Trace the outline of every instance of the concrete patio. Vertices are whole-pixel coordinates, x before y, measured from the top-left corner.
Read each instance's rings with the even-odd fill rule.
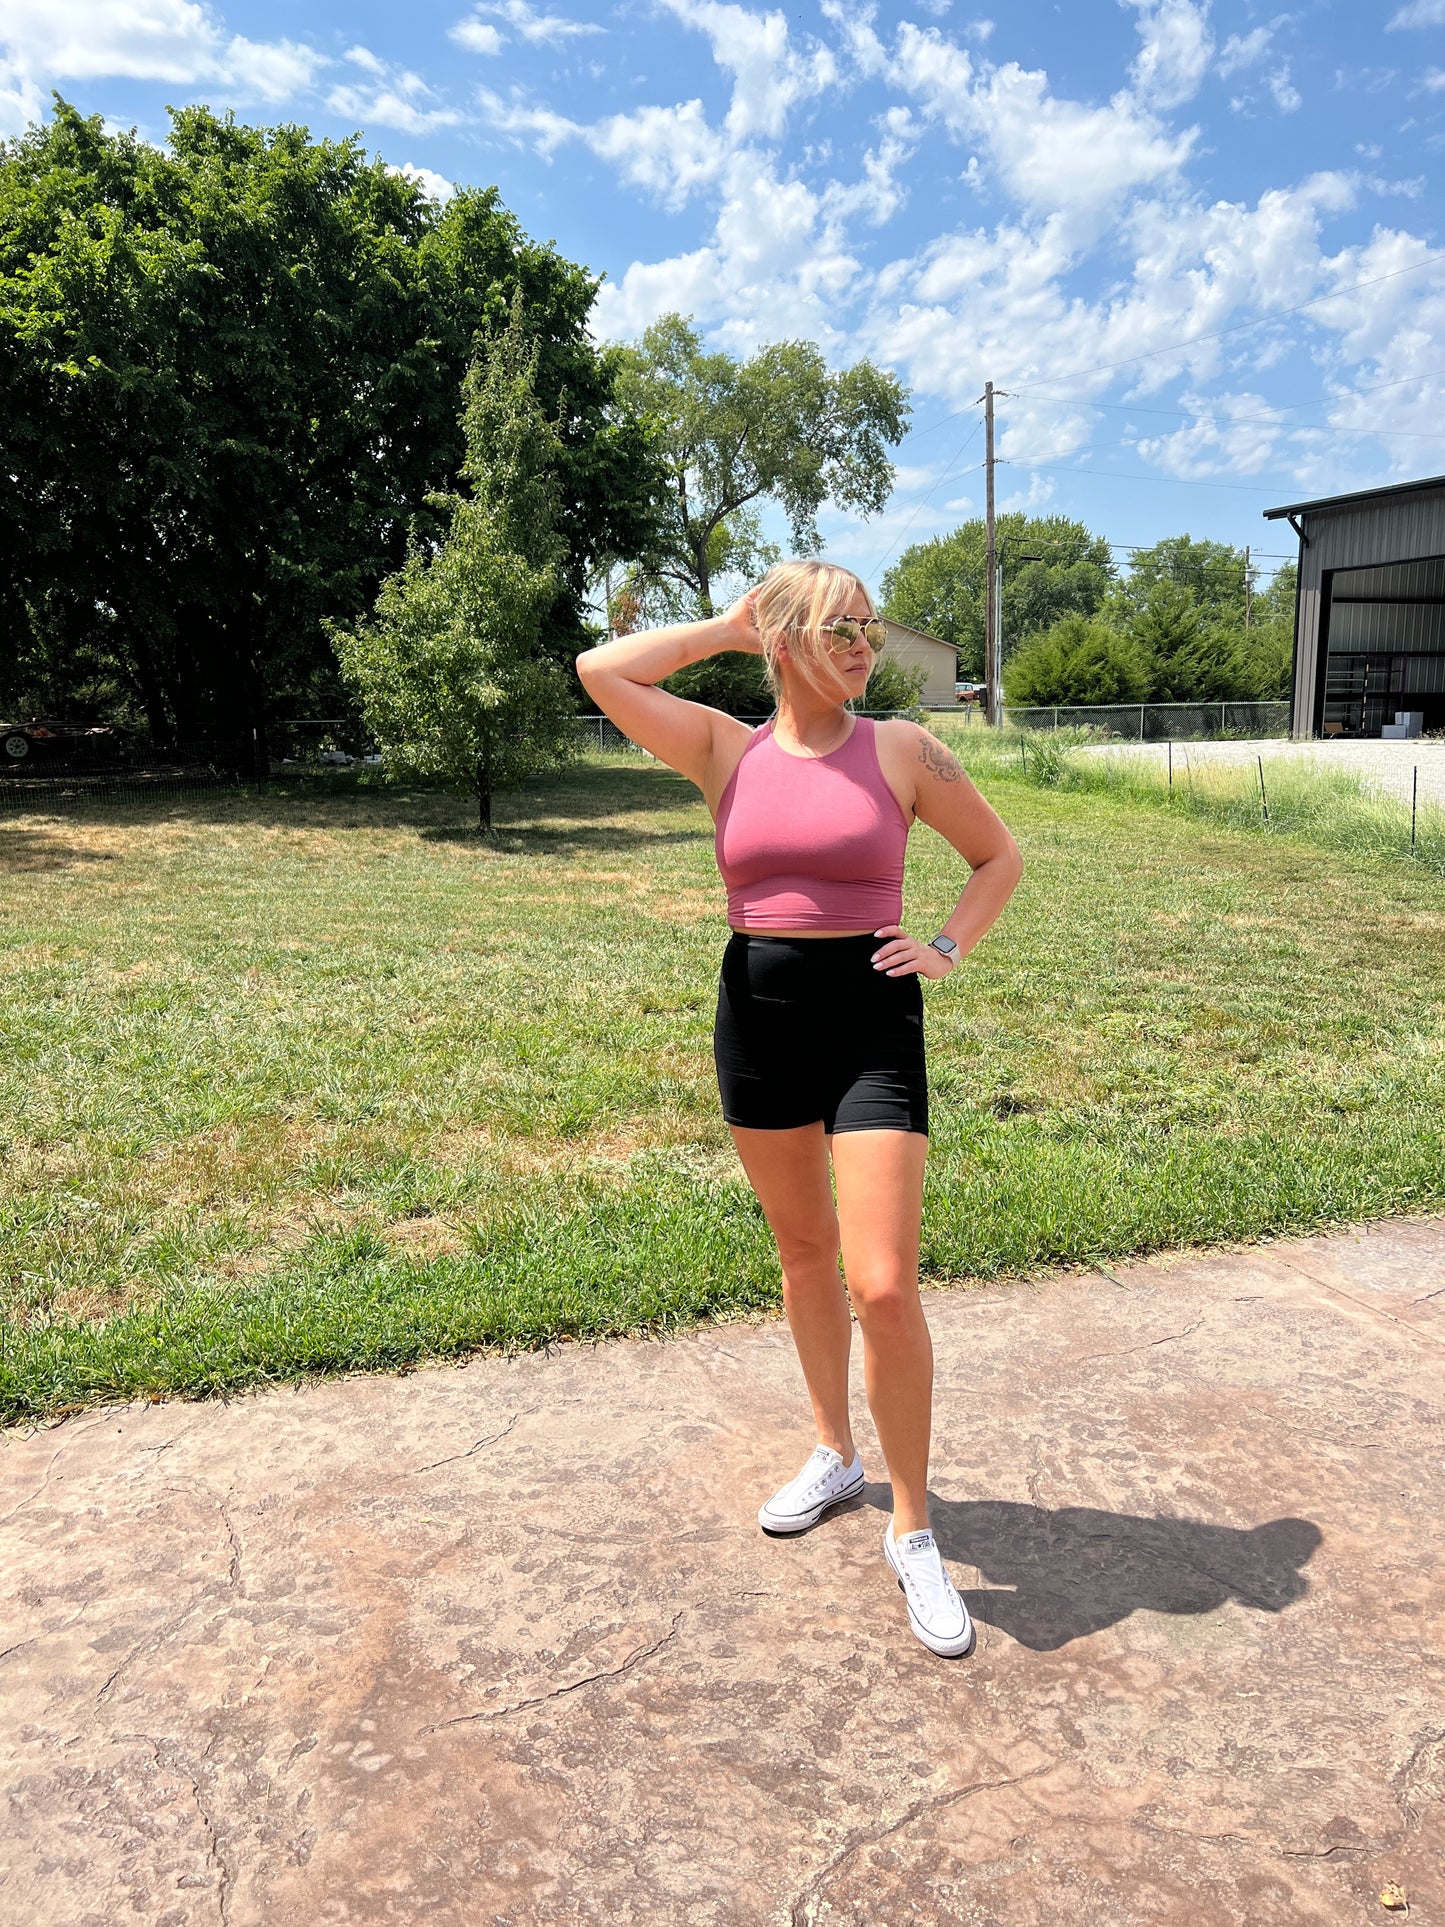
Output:
[[[754,1509],[811,1445],[787,1331],[775,1322],[287,1390],[234,1402],[103,1410],[0,1443],[1,1919],[18,1927],[252,1927],[324,1922],[873,1924],[1110,1927],[1386,1921],[1385,1883],[1402,1888],[1417,1927],[1445,1917],[1445,1221],[928,1296],[939,1362],[936,1526],[981,1627],[971,1660],[939,1662],[914,1643],[880,1553],[885,1487],[796,1542],[763,1539]]]

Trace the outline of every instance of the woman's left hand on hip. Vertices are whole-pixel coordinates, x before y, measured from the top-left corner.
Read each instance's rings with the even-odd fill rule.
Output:
[[[939,980],[951,974],[956,965],[930,944],[909,937],[901,925],[891,925],[876,931],[874,936],[886,940],[872,956],[873,967],[892,977],[914,974]]]

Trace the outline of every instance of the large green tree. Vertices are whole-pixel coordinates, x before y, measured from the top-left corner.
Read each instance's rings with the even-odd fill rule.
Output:
[[[519,299],[509,329],[468,375],[463,423],[467,451],[461,472],[466,492],[435,503],[450,510],[450,528],[439,549],[414,549],[402,569],[383,583],[372,620],[335,636],[343,672],[357,688],[365,716],[389,765],[403,773],[441,776],[478,799],[480,829],[490,830],[492,794],[560,761],[576,746],[575,711],[567,671],[543,648],[547,618],[555,602],[566,549],[559,532],[559,435],[537,399],[538,346],[527,341]]]
[[[1130,610],[1141,609],[1160,588],[1185,592],[1205,622],[1222,621],[1243,623],[1245,596],[1245,560],[1243,552],[1217,540],[1193,538],[1187,534],[1164,539],[1132,553],[1128,573],[1121,585],[1121,594]]]
[[[813,343],[797,341],[767,345],[746,361],[704,349],[700,335],[686,318],[672,313],[655,322],[627,354],[618,393],[635,414],[652,419],[666,477],[656,541],[631,581],[647,616],[710,618],[721,583],[731,589],[760,575],[779,555],[763,534],[758,510],[765,501],[782,507],[795,550],[809,553],[820,545],[816,516],[828,501],[864,515],[881,511],[891,493],[894,473],[888,452],[901,440],[910,412],[904,386],[866,360],[834,373]]]
[[[1059,514],[1037,518],[1014,512],[997,517],[997,536],[1003,564],[1002,627],[1006,657],[1031,636],[1048,629],[1064,615],[1093,616],[1109,592],[1114,573],[1109,544],[1081,523]],[[882,606],[886,615],[954,644],[959,650],[959,672],[966,677],[981,677],[984,665],[986,528],[981,518],[968,521],[950,535],[910,546],[884,577]]]
[[[51,122],[0,150],[0,403],[8,431],[0,481],[0,615],[20,641],[0,696],[50,709],[108,674],[160,736],[263,737],[267,716],[331,706],[340,687],[324,623],[359,617],[411,545],[439,540],[447,519],[427,498],[452,484],[461,464],[460,385],[469,363],[506,324],[513,292],[520,289],[537,351],[537,393],[556,430],[557,526],[564,544],[546,628],[551,651],[565,662],[582,639],[586,573],[599,552],[634,553],[648,531],[656,480],[640,422],[616,401],[617,351],[599,352],[586,334],[596,280],[524,234],[493,191],[461,193],[441,209],[352,141],[312,141],[301,127],[245,127],[196,107],[176,113],[165,151],[58,104]]]

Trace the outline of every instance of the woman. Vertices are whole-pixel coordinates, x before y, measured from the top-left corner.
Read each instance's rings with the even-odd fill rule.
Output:
[[[700,787],[711,811],[733,933],[723,957],[714,1048],[725,1119],[780,1251],[785,1308],[813,1407],[819,1443],[800,1473],[762,1506],[758,1522],[768,1534],[799,1533],[863,1489],[864,1471],[851,1434],[848,1392],[852,1305],[862,1332],[867,1396],[892,1484],[893,1512],[883,1543],[918,1639],[940,1656],[970,1652],[974,1631],[929,1530],[927,1496],[933,1357],[917,1279],[928,1112],[920,978],[946,979],[999,916],[1022,871],[1014,841],[942,743],[910,720],[869,721],[844,705],[861,700],[886,631],[860,578],[836,565],[804,560],[780,565],[720,618],[615,639],[580,656],[577,671],[596,704],[632,739]],[[971,879],[937,937],[922,943],[900,925],[906,836],[916,819],[938,830],[970,864]],[[656,687],[681,668],[728,649],[763,655],[777,713],[756,732],[735,718]]]

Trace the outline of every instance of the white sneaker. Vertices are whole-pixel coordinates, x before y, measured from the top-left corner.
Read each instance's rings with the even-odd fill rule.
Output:
[[[946,1657],[964,1656],[972,1650],[976,1636],[971,1619],[946,1570],[931,1530],[914,1531],[895,1541],[891,1523],[884,1535],[884,1553],[905,1597],[910,1625],[916,1637],[935,1654]]]
[[[839,1452],[819,1444],[799,1474],[776,1493],[759,1509],[758,1522],[766,1534],[781,1535],[801,1532],[816,1524],[826,1510],[860,1494],[866,1480],[860,1455],[855,1454],[852,1464],[846,1466]]]

